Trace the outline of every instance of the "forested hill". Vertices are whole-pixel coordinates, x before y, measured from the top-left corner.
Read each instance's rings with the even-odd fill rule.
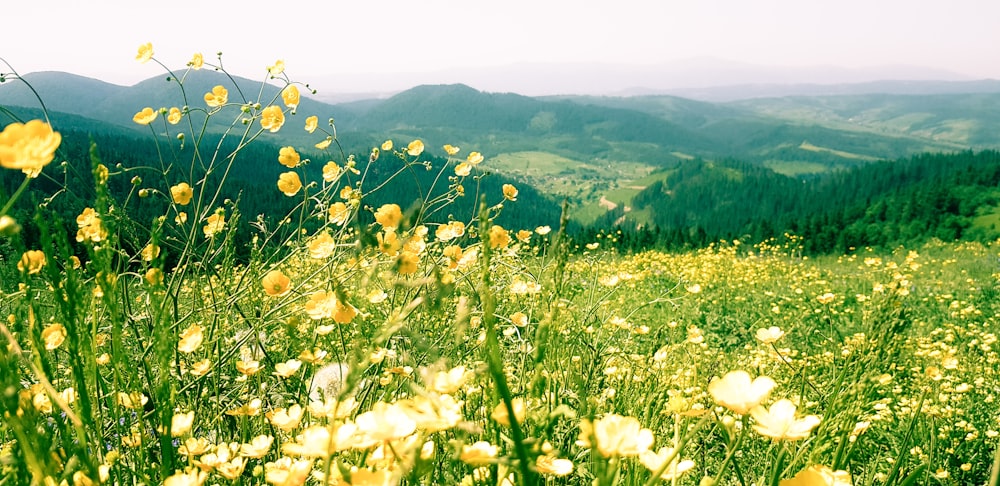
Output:
[[[925,154],[895,161],[878,162],[804,179],[782,175],[755,164],[731,160],[713,162],[698,160],[682,163],[663,172],[660,180],[648,186],[633,198],[629,213],[622,208],[610,213],[595,224],[595,229],[617,224],[626,234],[623,244],[627,246],[656,244],[673,248],[696,247],[722,239],[744,239],[758,241],[789,232],[804,237],[807,252],[842,252],[854,247],[876,246],[885,247],[937,238],[944,240],[965,239],[996,239],[1000,233],[1000,151],[965,152],[952,154]],[[631,214],[646,214],[650,223],[644,225],[636,222]]]

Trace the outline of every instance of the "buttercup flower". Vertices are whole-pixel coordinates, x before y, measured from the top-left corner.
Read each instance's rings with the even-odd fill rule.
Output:
[[[492,225],[488,235],[490,248],[504,248],[510,243],[511,239],[507,230],[498,225]]]
[[[424,143],[420,140],[414,140],[408,144],[407,151],[408,154],[415,157],[420,155],[424,149]]]
[[[171,187],[170,190],[173,202],[179,205],[185,205],[189,204],[193,196],[193,188],[185,181]]]
[[[460,150],[459,148],[451,145],[446,144],[442,147],[449,156],[457,154]]]
[[[271,270],[262,278],[262,284],[268,296],[279,297],[286,295],[291,289],[291,281],[284,273],[279,270]]]
[[[302,184],[298,174],[292,171],[286,172],[279,175],[279,179],[277,183],[277,186],[282,193],[289,197],[293,196],[302,188]]]
[[[648,450],[655,440],[651,429],[642,428],[637,419],[614,414],[609,414],[593,422],[582,420],[580,427],[580,433],[577,444],[586,447],[593,447],[592,440],[596,440],[596,446],[601,455],[605,457],[620,456],[637,456]]]
[[[756,331],[756,338],[764,344],[770,344],[776,342],[784,336],[784,332],[777,326],[772,326],[768,328],[761,328]]]
[[[204,99],[208,107],[218,107],[228,103],[228,90],[221,85],[218,85],[213,87],[212,91],[204,95]]]
[[[328,211],[329,217],[329,221],[334,224],[342,226],[346,223],[350,215],[350,211],[347,205],[342,202],[336,202],[331,205]]]
[[[793,478],[779,481],[779,486],[852,486],[852,479],[849,472],[841,470],[835,471],[828,467],[823,465],[813,465],[796,474]]]
[[[202,68],[204,63],[204,59],[202,53],[195,53],[192,58],[187,64],[193,69],[198,70]]]
[[[460,177],[464,177],[468,176],[471,172],[472,165],[465,162],[463,162],[456,165],[455,170],[455,174]]]
[[[202,327],[197,324],[193,324],[186,329],[181,335],[177,347],[179,352],[187,354],[194,352],[201,346],[204,337]]]
[[[301,158],[297,151],[292,146],[287,146],[280,149],[278,159],[279,163],[289,168],[295,168],[299,165]]]
[[[171,437],[180,437],[189,432],[193,424],[194,416],[194,411],[190,411],[186,413],[175,413],[172,418],[171,423]]]
[[[275,76],[279,75],[283,72],[285,68],[285,64],[283,60],[279,59],[276,60],[274,65],[267,67],[268,71],[271,76]]]
[[[383,142],[381,146],[381,150],[385,151],[389,151],[393,149],[393,144],[392,140],[387,140]]]
[[[154,55],[152,43],[146,43],[139,46],[137,54],[135,59],[141,63],[145,63],[149,61]]]
[[[667,447],[663,447],[657,453],[649,450],[642,452],[639,456],[639,461],[648,469],[654,473],[662,468],[667,458],[674,453],[674,449]],[[695,463],[691,460],[680,460],[679,454],[673,457],[673,458],[660,475],[661,479],[669,481],[679,477],[689,470],[695,467]]]
[[[772,404],[768,410],[758,404],[749,411],[756,422],[752,427],[761,435],[778,440],[800,440],[808,437],[812,429],[820,423],[821,419],[815,415],[808,415],[802,418],[795,418],[796,407],[792,402],[786,399],[782,399]]]
[[[167,119],[168,123],[175,125],[181,121],[182,113],[179,108],[175,107],[171,107],[168,112]]]
[[[59,347],[64,341],[67,335],[67,330],[62,324],[54,323],[47,326],[42,333],[42,338],[45,344],[45,349],[49,350],[53,350]]]
[[[222,231],[225,226],[225,219],[224,214],[220,209],[207,218],[205,226],[203,228],[203,232],[206,237],[210,238]]]
[[[568,459],[562,459],[546,455],[541,455],[536,458],[535,468],[539,473],[549,475],[560,477],[571,474],[574,466],[572,461]]]
[[[141,110],[134,115],[133,120],[136,123],[142,125],[148,125],[156,119],[158,112],[153,110],[151,107],[146,107]]]
[[[309,133],[313,133],[318,127],[318,116],[311,116],[307,118],[305,124],[305,130]]]
[[[466,162],[473,166],[477,165],[482,162],[484,158],[481,153],[477,152],[471,152],[467,157]]]
[[[402,219],[402,215],[400,207],[395,204],[384,204],[375,212],[375,218],[378,223],[385,228],[396,228],[400,223]]]
[[[300,91],[294,84],[290,84],[284,88],[281,93],[281,96],[285,105],[286,106],[294,110],[298,105],[300,101]]]
[[[462,450],[459,456],[460,460],[472,466],[484,466],[489,464],[495,460],[498,454],[498,450],[497,446],[493,445],[486,441],[478,441],[471,445],[466,444],[462,446]]]
[[[46,263],[46,257],[43,251],[39,250],[30,250],[23,253],[22,256],[17,265],[18,270],[22,272],[27,271],[28,274],[36,274],[40,272],[42,268]]]
[[[740,370],[730,372],[721,378],[713,380],[709,385],[708,389],[713,398],[719,405],[723,406],[740,415],[745,415],[754,407],[759,405],[766,398],[777,384],[771,378],[764,376],[758,377],[752,381],[748,373]]]
[[[271,133],[275,133],[283,126],[285,119],[282,109],[277,106],[273,105],[267,107],[262,110],[260,120],[262,128],[269,131]]]
[[[516,201],[516,198],[518,194],[518,191],[516,187],[510,184],[504,184],[502,187],[502,191],[505,199],[512,201]]]
[[[498,423],[505,426],[510,426],[511,422],[508,410],[505,403],[502,401],[494,407],[491,416],[491,418]],[[521,423],[525,420],[527,412],[526,406],[523,398],[517,397],[511,400],[511,404],[514,411],[516,422]]]

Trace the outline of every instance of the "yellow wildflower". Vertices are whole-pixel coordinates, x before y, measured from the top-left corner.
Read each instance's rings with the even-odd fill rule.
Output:
[[[228,91],[223,85],[216,85],[212,90],[204,95],[204,99],[208,107],[218,107],[224,105],[228,102]]]
[[[262,284],[267,295],[274,297],[280,297],[289,293],[291,289],[291,281],[281,270],[271,270],[262,278]]]
[[[189,204],[193,196],[193,189],[187,182],[181,182],[171,187],[170,190],[173,202],[179,205],[185,205]]]
[[[18,270],[22,272],[27,271],[28,274],[35,274],[39,273],[46,263],[46,257],[43,251],[39,250],[28,250],[22,254],[22,256],[17,265]]]
[[[134,115],[133,120],[136,123],[142,125],[148,125],[156,119],[158,112],[153,110],[151,107],[145,107]]]
[[[815,415],[810,415],[800,418],[795,418],[796,407],[790,400],[782,399],[773,404],[767,410],[760,404],[749,410],[756,422],[752,427],[761,435],[778,440],[800,440],[808,437],[812,429],[819,425],[821,419]]]
[[[713,380],[707,389],[717,403],[740,415],[746,415],[752,408],[764,401],[777,384],[770,377],[762,376],[752,380],[746,371],[739,370],[730,372],[721,378]]]
[[[298,174],[292,171],[281,173],[280,175],[277,184],[278,189],[285,195],[290,197],[295,195],[302,188],[302,184]]]
[[[277,132],[283,125],[285,121],[285,117],[282,109],[278,106],[272,105],[263,109],[260,115],[260,119],[261,127],[271,133]]]
[[[299,165],[301,158],[297,151],[291,146],[285,146],[280,149],[278,159],[279,163],[289,168],[295,168]]]
[[[298,88],[293,84],[289,84],[281,91],[281,96],[285,105],[286,106],[294,110],[300,102],[300,92]]]
[[[145,63],[149,61],[154,55],[152,43],[146,43],[139,46],[137,54],[135,59],[141,63]]]

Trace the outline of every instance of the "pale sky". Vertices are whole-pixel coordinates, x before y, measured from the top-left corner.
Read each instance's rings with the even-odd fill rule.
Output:
[[[627,0],[589,1],[508,0],[495,2],[467,0],[368,0],[313,2],[289,0],[270,1],[250,0],[226,2],[202,0],[125,1],[33,0],[5,2],[0,17],[0,56],[21,73],[48,70],[65,71],[127,85],[164,73],[158,66],[134,62],[138,45],[152,41],[157,58],[172,68],[182,68],[194,52],[202,52],[209,63],[222,50],[224,65],[234,74],[260,79],[266,66],[281,58],[296,80],[364,73],[421,73],[466,67],[501,66],[516,63],[576,63],[655,64],[705,56],[768,66],[835,66],[855,68],[892,64],[944,69],[972,78],[1000,78],[1000,0],[672,0],[650,1]]]

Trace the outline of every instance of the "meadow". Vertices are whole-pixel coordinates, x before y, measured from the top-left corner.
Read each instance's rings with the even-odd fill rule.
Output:
[[[497,214],[520,211],[514,184],[480,198],[477,219],[450,217],[448,206],[471,195],[488,157],[472,147],[441,146],[448,163],[430,164],[422,140],[387,140],[362,158],[343,153],[329,113],[297,113],[302,88],[277,60],[262,77],[283,89],[271,99],[218,86],[206,94],[185,91],[185,72],[167,72],[179,96],[176,107],[137,107],[133,122],[146,126],[162,151],[156,178],[141,178],[102,158],[99,145],[90,154],[95,196],[81,213],[61,216],[75,221],[75,233],[66,234],[43,203],[32,221],[17,221],[8,213],[41,172],[57,172],[60,134],[43,119],[9,123],[0,135],[0,167],[25,173],[21,186],[0,201],[0,237],[14,255],[0,263],[0,411],[0,486],[130,484],[203,485],[581,484],[606,485],[997,485],[1000,420],[997,338],[1000,280],[1000,243],[935,242],[887,251],[858,248],[843,256],[806,256],[796,235],[761,242],[721,241],[694,252],[615,253],[616,232],[598,234],[592,241],[574,242],[561,227],[505,228],[495,223]],[[282,214],[248,215],[219,194],[237,154],[267,135],[305,129],[325,158],[311,161],[292,145],[275,150],[273,162],[287,169],[274,182],[274,192],[296,203]],[[375,165],[389,166],[400,179],[415,170],[434,172],[436,186],[392,203],[369,204],[387,196],[366,177]],[[126,208],[145,200],[160,200],[166,211],[151,221],[131,221]],[[234,143],[204,143],[208,119],[227,120],[223,137]],[[223,68],[197,53],[185,71]],[[149,44],[139,47],[137,61],[160,63]],[[118,198],[108,188],[118,179],[129,180],[130,192]],[[246,249],[235,235],[238,227],[253,229]]]

